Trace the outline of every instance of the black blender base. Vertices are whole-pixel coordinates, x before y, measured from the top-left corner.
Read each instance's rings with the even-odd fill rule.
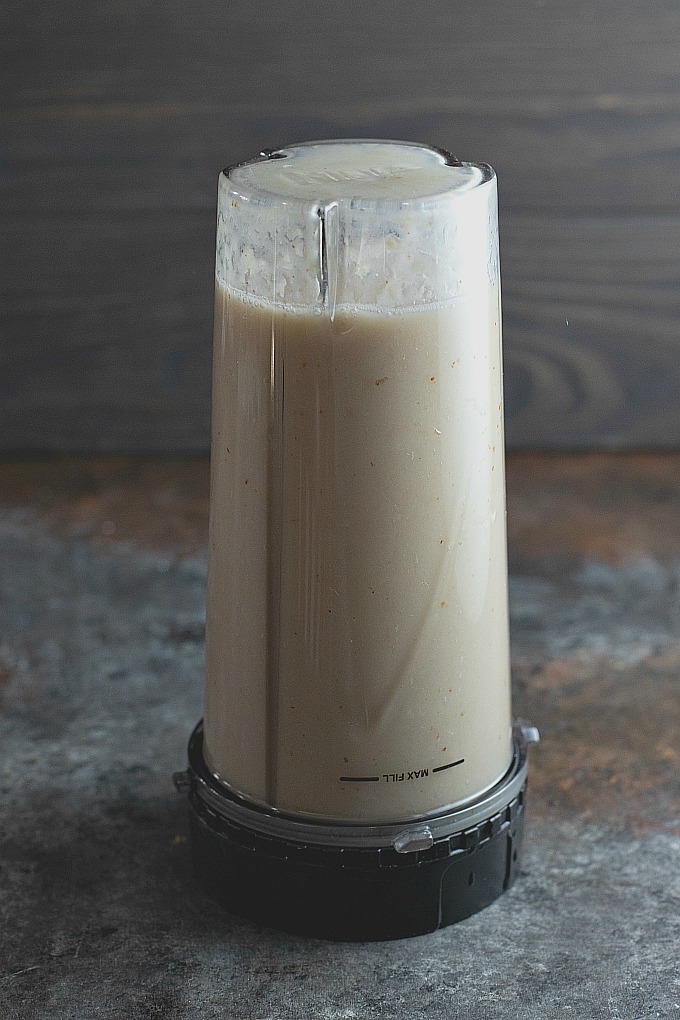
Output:
[[[488,906],[511,886],[520,868],[526,783],[513,787],[513,798],[474,825],[435,840],[428,848],[400,854],[392,845],[362,848],[299,841],[261,832],[214,809],[201,794],[201,786],[212,779],[202,758],[202,734],[198,726],[190,744],[190,765],[184,787],[189,794],[192,848],[196,875],[205,891],[230,911],[261,924],[299,934],[343,941],[388,940],[423,934],[460,921]]]
[[[190,814],[194,863],[197,877],[206,892],[233,913],[265,925],[299,934],[344,941],[362,941],[395,939],[427,933],[461,920],[488,906],[513,883],[520,863],[524,810],[518,803],[512,817],[494,824],[496,831],[468,849],[461,849],[442,857],[431,856],[439,847],[413,853],[420,860],[388,863],[360,860],[364,854],[375,855],[375,851],[326,851],[333,860],[323,861],[324,850],[271,846],[266,854],[262,849],[240,845],[215,827],[193,806]],[[343,852],[353,859],[342,863]],[[319,860],[295,859],[315,855]]]

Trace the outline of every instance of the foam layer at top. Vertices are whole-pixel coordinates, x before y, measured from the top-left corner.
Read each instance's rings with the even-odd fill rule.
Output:
[[[243,189],[245,194],[253,194],[256,189],[264,196],[301,201],[328,201],[341,199],[379,201],[408,201],[439,196],[447,193],[468,191],[489,179],[491,172],[489,167],[449,162],[443,152],[415,144],[365,140],[309,143],[272,153],[264,160],[235,167],[228,175],[235,187]]]
[[[448,303],[498,282],[496,182],[490,166],[456,162],[440,151],[413,143],[357,140],[308,143],[282,149],[227,170],[220,176],[216,273],[219,284],[247,299],[294,309],[333,313],[338,306],[392,311]]]

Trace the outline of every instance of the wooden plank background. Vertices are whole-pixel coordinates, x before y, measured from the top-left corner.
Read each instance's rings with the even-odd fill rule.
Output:
[[[493,162],[500,180],[508,441],[515,448],[671,447],[680,443],[680,3],[667,0],[523,0],[496,2],[350,0],[329,6],[300,0],[243,2],[118,0],[5,5],[0,14],[0,331],[0,451],[205,451],[209,440],[209,390],[216,177],[221,166],[271,146],[313,137],[382,136],[430,141],[464,158]]]

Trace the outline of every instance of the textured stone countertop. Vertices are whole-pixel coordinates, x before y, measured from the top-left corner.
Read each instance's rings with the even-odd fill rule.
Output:
[[[532,750],[525,871],[510,892],[481,914],[439,933],[393,943],[337,944],[283,935],[228,916],[199,892],[191,873],[184,801],[173,790],[169,774],[184,765],[187,736],[201,713],[206,569],[208,472],[206,461],[102,460],[9,462],[0,466],[0,1017],[10,1020],[135,1020],[141,1018],[265,1020],[561,1018],[680,1018],[680,463],[677,455],[511,456],[508,467],[514,710],[540,727],[543,742]]]

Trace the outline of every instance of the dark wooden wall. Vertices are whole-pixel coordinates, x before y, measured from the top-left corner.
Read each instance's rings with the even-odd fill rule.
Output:
[[[517,447],[579,447],[674,446],[680,440],[680,2],[632,0],[420,0],[347,0],[343,3],[201,0],[72,0],[68,3],[3,4],[0,16],[0,211],[0,449],[202,451],[208,446],[210,352],[216,176],[221,166],[270,146],[313,137],[386,136],[430,141],[464,158],[493,162],[500,177],[509,445]]]

